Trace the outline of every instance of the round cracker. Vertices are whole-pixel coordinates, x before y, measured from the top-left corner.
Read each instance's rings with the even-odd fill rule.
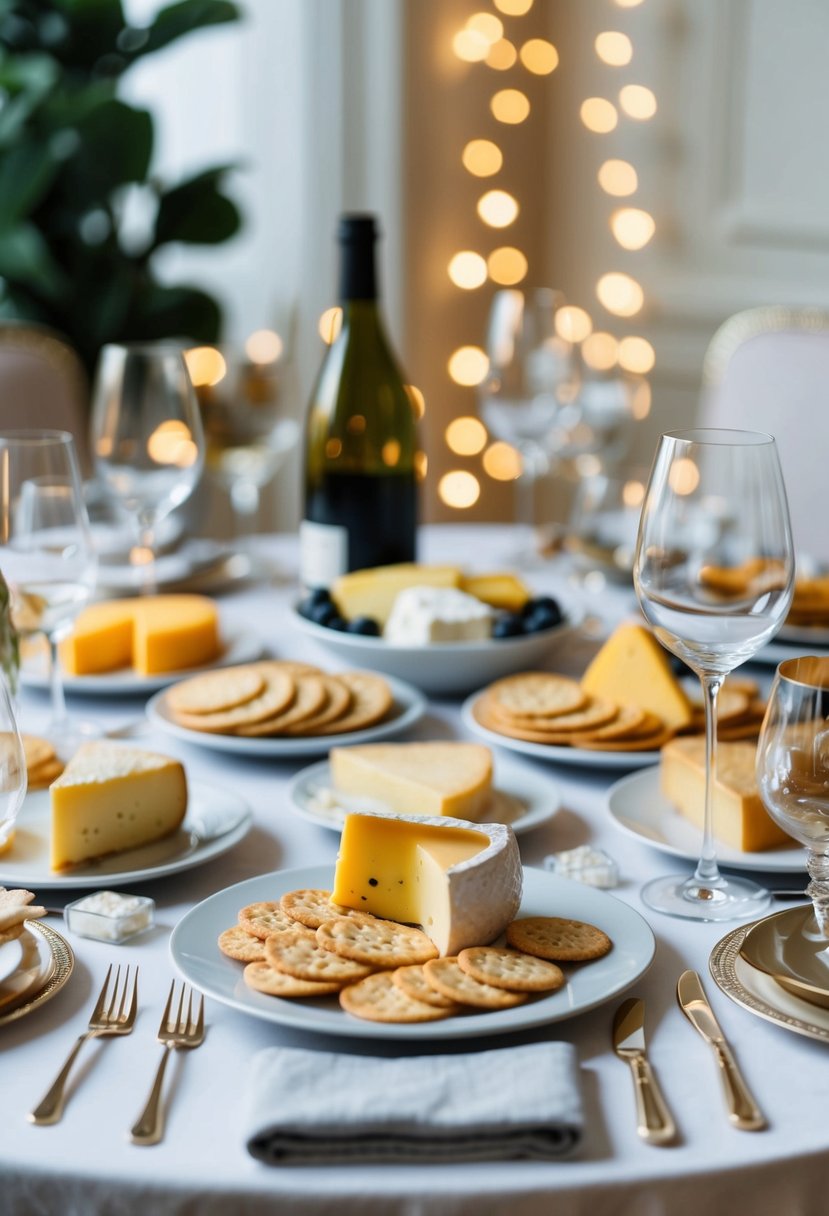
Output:
[[[588,696],[577,681],[568,677],[550,673],[530,672],[504,678],[491,685],[488,694],[502,712],[524,718],[552,718],[581,709],[587,702]]]
[[[27,782],[29,790],[45,788],[50,785],[63,773],[65,765],[59,760],[55,758],[39,765],[35,768],[29,770],[27,776]]]
[[[591,924],[567,918],[547,917],[529,917],[514,921],[507,927],[506,936],[508,944],[521,951],[552,961],[586,961],[596,959],[608,953],[612,947],[612,941],[604,931]]]
[[[473,706],[472,711],[476,720],[488,730],[513,738],[536,743],[567,746],[574,740],[573,733],[555,731],[552,726],[548,729],[539,725],[538,729],[521,726],[513,726],[507,718],[494,715],[488,702],[488,694],[484,694]]]
[[[359,982],[343,988],[339,997],[341,1007],[348,1013],[366,1020],[391,1023],[414,1023],[435,1021],[449,1017],[454,1010],[450,1007],[439,1007],[413,998],[394,983],[390,973],[381,971],[373,974]]]
[[[643,733],[650,734],[663,725],[657,716],[639,707],[631,705],[619,706],[617,716],[608,723],[585,732],[582,737],[587,736],[597,741],[634,738]]]
[[[651,734],[639,736],[629,739],[596,741],[590,737],[584,738],[577,736],[572,740],[574,746],[588,750],[605,751],[636,752],[658,750],[666,743],[675,737],[675,732],[672,728],[663,727]]]
[[[246,703],[231,709],[214,713],[193,714],[176,711],[170,707],[169,697],[172,690],[165,695],[164,702],[175,721],[188,728],[213,733],[226,733],[240,726],[248,726],[272,717],[291,704],[295,696],[294,677],[286,671],[275,669],[263,670],[265,684],[262,692]]]
[[[280,900],[280,907],[292,923],[302,925],[314,931],[326,921],[339,917],[357,916],[370,919],[367,914],[333,903],[330,891],[319,889],[300,889],[284,893]]]
[[[393,697],[388,684],[382,677],[362,671],[338,673],[337,678],[344,683],[352,695],[352,704],[347,713],[337,720],[324,725],[315,730],[316,735],[331,735],[359,730],[373,725],[382,720],[393,706]]]
[[[56,758],[55,747],[46,739],[28,734],[22,734],[21,739],[23,746],[25,761],[27,769],[31,770]]]
[[[357,962],[376,968],[391,968],[424,962],[438,956],[437,948],[422,930],[407,925],[357,914],[352,917],[344,917],[324,922],[316,931],[317,941],[321,948]]]
[[[335,676],[320,676],[326,692],[326,700],[321,708],[316,714],[294,726],[289,727],[285,732],[288,736],[308,736],[318,732],[319,728],[343,718],[353,704],[353,696],[351,690]]]
[[[236,925],[223,931],[218,938],[218,946],[221,952],[227,956],[238,961],[248,962],[264,961],[265,957],[264,945],[262,940],[246,931],[242,926]]]
[[[439,992],[428,983],[425,977],[423,964],[415,964],[396,968],[391,974],[393,983],[413,999],[421,1001],[439,1008],[451,1009],[455,1011],[460,1008],[457,1003]]]
[[[270,934],[296,928],[296,924],[283,910],[279,902],[273,901],[260,901],[243,907],[238,914],[238,924],[249,933],[262,940],[266,939]]]
[[[342,984],[337,982],[315,982],[301,979],[278,970],[267,962],[251,962],[244,968],[243,976],[246,984],[255,990],[264,994],[288,998],[324,996],[341,991]]]
[[[214,671],[191,678],[175,685],[168,691],[167,702],[172,711],[190,714],[204,714],[221,712],[249,702],[262,693],[266,683],[264,674],[252,666],[239,666]]]
[[[296,978],[316,982],[333,982],[339,985],[363,978],[371,973],[371,967],[321,948],[312,934],[298,925],[294,930],[277,933],[270,936],[265,943],[265,959],[274,967]]]
[[[602,726],[615,720],[620,710],[616,703],[603,699],[589,698],[581,709],[561,714],[549,719],[550,729],[558,733],[578,732]],[[495,719],[502,719],[507,725],[534,730],[544,729],[548,720],[537,716],[521,716],[504,712],[496,700],[492,700],[488,707]]]
[[[461,970],[479,982],[512,991],[525,992],[549,992],[559,990],[565,983],[565,975],[556,964],[524,952],[500,947],[478,946],[463,949],[458,956],[458,964]]]
[[[460,968],[457,957],[446,957],[427,962],[424,967],[424,974],[427,982],[444,995],[461,1004],[486,1009],[501,1009],[510,1008],[524,1003],[528,998],[526,993],[511,991],[478,981]]]
[[[295,695],[289,706],[251,725],[244,724],[234,727],[234,733],[246,737],[260,737],[280,734],[286,728],[313,716],[325,704],[326,692],[321,676],[313,674],[290,676],[294,683]]]

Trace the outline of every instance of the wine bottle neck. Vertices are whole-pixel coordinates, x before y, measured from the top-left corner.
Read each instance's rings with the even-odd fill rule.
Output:
[[[352,301],[377,301],[378,296],[373,242],[361,241],[343,244],[340,274],[340,302],[345,305]]]

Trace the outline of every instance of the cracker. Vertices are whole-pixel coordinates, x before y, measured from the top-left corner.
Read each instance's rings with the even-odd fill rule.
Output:
[[[394,983],[391,974],[382,971],[373,974],[359,982],[343,988],[339,997],[341,1007],[348,1013],[369,1021],[393,1023],[414,1023],[435,1021],[449,1017],[454,1010],[450,1007],[439,1007],[413,998]]]
[[[296,924],[284,911],[279,902],[271,901],[260,901],[247,906],[241,909],[238,914],[238,923],[249,933],[262,940],[266,939],[270,934],[296,928]]]
[[[339,992],[342,986],[340,982],[315,982],[301,979],[278,970],[266,962],[251,962],[244,968],[243,976],[246,984],[253,989],[264,994],[288,998],[323,996]]]
[[[491,684],[488,695],[502,712],[523,717],[549,719],[578,710],[587,704],[588,696],[577,681],[565,676],[548,673],[534,673],[530,672],[508,677]]]
[[[359,916],[365,918],[367,914],[332,903],[330,891],[317,889],[301,889],[285,893],[280,900],[280,908],[294,925],[298,923],[311,929],[315,930],[326,921],[339,916]]]
[[[239,666],[207,673],[186,680],[173,686],[168,693],[167,702],[172,711],[192,714],[207,714],[228,710],[249,702],[262,693],[266,682],[264,674],[253,666]]]
[[[309,674],[291,676],[295,689],[295,694],[291,703],[280,711],[250,725],[244,724],[234,727],[234,733],[246,737],[258,737],[278,735],[286,728],[302,721],[318,712],[325,702],[326,692],[320,675]]]
[[[633,752],[657,750],[674,737],[676,732],[672,729],[662,726],[653,733],[621,740],[611,739],[598,741],[589,737],[585,738],[579,736],[573,737],[573,745],[587,750],[606,751]]]
[[[616,717],[608,723],[586,732],[579,732],[583,738],[587,736],[597,741],[634,738],[642,734],[648,734],[662,724],[657,715],[633,705],[625,705],[619,707]]]
[[[224,733],[237,727],[251,725],[273,716],[285,708],[293,701],[295,694],[294,676],[282,670],[263,667],[265,685],[262,692],[246,703],[231,709],[212,713],[190,714],[170,709],[171,717],[185,727],[210,733]],[[169,706],[172,688],[165,698],[165,704]]]
[[[396,968],[391,974],[393,983],[409,996],[414,999],[439,1008],[446,1008],[454,1011],[459,1009],[457,1003],[439,992],[428,983],[425,977],[423,964],[415,964]]]
[[[321,948],[312,934],[299,925],[293,930],[272,934],[265,943],[265,959],[274,967],[300,979],[317,982],[332,982],[340,985],[363,978],[372,973],[372,967],[344,957]]]
[[[366,672],[357,671],[338,673],[337,678],[345,684],[352,696],[352,703],[347,713],[335,721],[323,725],[315,730],[316,735],[331,735],[359,730],[374,725],[385,717],[393,706],[393,697],[388,684],[382,677]]]
[[[612,941],[604,931],[591,924],[567,918],[547,917],[530,917],[514,921],[507,927],[506,938],[509,945],[540,958],[555,961],[586,961],[596,959],[608,953],[612,947]]]
[[[512,991],[525,992],[549,992],[559,990],[565,983],[565,975],[556,964],[521,951],[498,947],[480,946],[463,949],[458,956],[458,964],[461,970],[479,982]]]
[[[528,998],[526,993],[511,991],[478,981],[461,969],[456,957],[434,959],[424,965],[424,974],[426,979],[437,991],[461,1004],[487,1009],[501,1009],[510,1008],[524,1003]]]
[[[293,726],[288,727],[284,732],[290,736],[307,736],[316,733],[320,727],[327,725],[344,717],[353,704],[353,696],[351,690],[335,676],[320,676],[327,696],[320,710],[314,715]]]
[[[218,937],[218,945],[221,952],[227,956],[238,961],[248,962],[264,961],[265,957],[264,945],[263,941],[249,933],[239,924],[223,931]]]
[[[616,704],[604,699],[588,698],[584,706],[578,710],[557,715],[551,719],[529,716],[522,716],[503,711],[495,698],[489,703],[494,717],[503,719],[508,725],[535,730],[543,729],[549,720],[550,729],[556,732],[578,732],[601,726],[611,722],[618,716],[619,708]]]
[[[35,768],[28,770],[28,789],[33,790],[47,787],[63,773],[65,765],[55,757],[54,759],[41,764]]]
[[[47,739],[24,733],[21,737],[27,770],[31,770],[44,763],[54,760],[56,756],[55,748]]]
[[[327,921],[316,930],[317,943],[324,949],[360,963],[378,968],[392,968],[424,962],[437,957],[438,951],[430,939],[420,929],[390,921],[359,915]]]

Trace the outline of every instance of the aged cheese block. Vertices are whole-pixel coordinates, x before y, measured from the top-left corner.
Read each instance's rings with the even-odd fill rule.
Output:
[[[395,565],[357,571],[343,576],[336,580],[331,589],[332,597],[340,613],[347,619],[359,616],[369,616],[384,626],[391,612],[394,601],[400,591],[413,586],[450,587],[459,587],[462,579],[461,570],[453,566],[422,565],[415,563],[404,563]]]
[[[515,612],[520,610],[530,598],[530,591],[523,582],[511,573],[493,573],[485,574],[463,575],[461,589],[494,608]]]
[[[492,783],[492,753],[486,746],[463,742],[439,742],[371,744],[332,749],[329,756],[334,789],[344,794],[380,801],[396,813],[420,816],[453,816],[460,819],[476,820],[485,812],[490,800]]]
[[[522,874],[517,842],[511,829],[503,824],[479,824],[473,829],[462,820],[447,818],[416,819],[412,817],[355,814],[347,815],[342,835],[332,898],[334,902],[396,921],[421,925],[442,955],[453,955],[466,946],[492,942],[515,916],[521,901]]]
[[[756,746],[754,742],[718,742],[713,812],[713,832],[716,839],[738,850],[752,852],[793,845],[792,839],[768,816],[759,794],[755,774]],[[705,739],[700,737],[690,736],[672,740],[662,748],[660,781],[663,794],[683,815],[702,828],[704,815],[705,773]]]
[[[167,756],[108,742],[93,742],[82,746],[50,789],[51,803],[51,868],[60,870],[90,859],[143,845],[170,834],[181,825],[187,805],[187,787],[183,765]]]
[[[91,605],[79,614],[72,634],[61,645],[61,659],[67,671],[76,676],[103,673],[132,665],[139,674],[146,675],[184,669],[208,663],[219,655],[220,647],[217,608],[211,599],[197,595],[163,595],[154,597],[118,600]]]
[[[680,730],[691,723],[693,715],[691,702],[671,670],[667,654],[649,630],[639,624],[631,623],[619,626],[590,663],[581,681],[584,690],[594,696],[623,704],[632,704],[656,714],[672,729]]]

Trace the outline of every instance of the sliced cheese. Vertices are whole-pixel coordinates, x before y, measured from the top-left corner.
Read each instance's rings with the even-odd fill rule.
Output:
[[[343,794],[375,800],[397,813],[420,816],[453,816],[460,819],[473,820],[480,818],[490,803],[492,784],[492,752],[484,745],[462,742],[440,742],[371,744],[332,749],[329,758],[334,789]]]
[[[768,816],[759,794],[755,774],[756,745],[752,742],[719,742],[717,748],[716,779],[714,786],[713,833],[717,840],[738,850],[755,852],[792,844],[792,839]],[[662,792],[668,801],[702,830],[704,818],[705,779],[705,739],[697,737],[686,737],[672,740],[661,749],[660,780]]]
[[[73,675],[99,674],[132,666],[139,674],[148,675],[197,666],[216,658],[220,650],[218,614],[215,604],[207,597],[195,595],[163,595],[154,597],[118,600],[91,605],[79,614],[72,634],[61,645],[61,658],[66,670]]]
[[[60,870],[94,858],[144,845],[170,834],[181,825],[187,805],[187,787],[183,765],[167,756],[108,742],[95,742],[83,745],[50,788],[51,806],[51,868]]]
[[[672,672],[667,654],[650,631],[639,624],[630,623],[619,626],[590,663],[581,681],[584,690],[595,697],[635,706],[656,714],[672,729],[681,730],[691,723],[693,715],[692,705],[684,690]]]
[[[520,610],[530,598],[530,591],[524,583],[514,575],[509,573],[492,573],[486,574],[463,575],[461,586],[462,590],[494,608],[515,612]]]
[[[502,824],[481,824],[472,829],[463,820],[443,818],[422,819],[353,813],[346,817],[337,864],[332,901],[396,921],[421,925],[442,955],[453,955],[466,946],[490,943],[516,915],[521,900],[522,876],[518,845],[511,829]]]
[[[459,568],[452,566],[422,565],[415,563],[403,563],[395,565],[357,571],[345,575],[336,580],[331,589],[332,598],[341,614],[348,620],[358,616],[369,616],[384,626],[391,612],[394,601],[399,592],[412,586],[449,587],[460,587],[462,575]]]

